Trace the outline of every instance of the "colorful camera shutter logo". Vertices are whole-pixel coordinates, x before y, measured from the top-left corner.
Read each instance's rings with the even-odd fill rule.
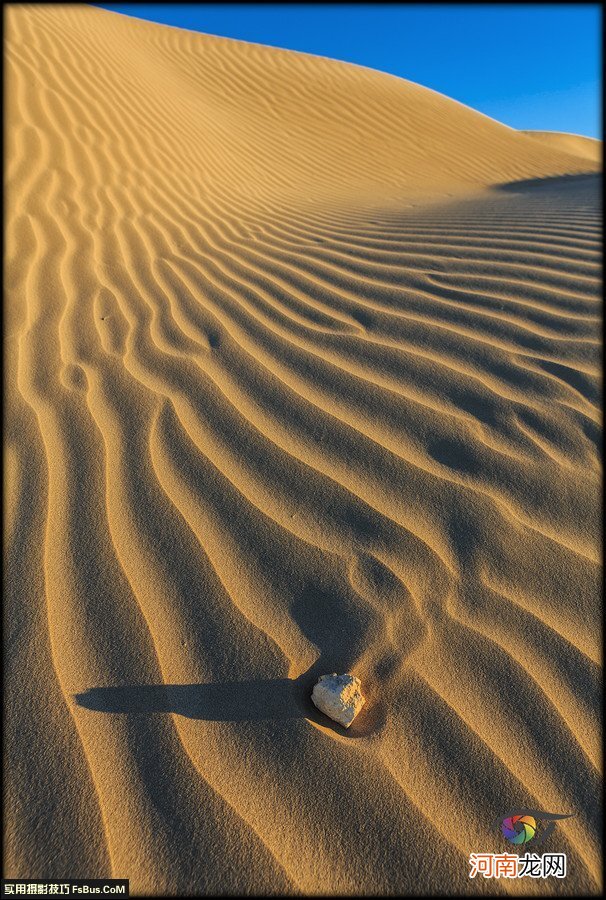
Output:
[[[501,824],[501,830],[504,837],[513,844],[519,845],[529,842],[535,835],[537,827],[535,818],[529,815],[515,815],[503,820]]]

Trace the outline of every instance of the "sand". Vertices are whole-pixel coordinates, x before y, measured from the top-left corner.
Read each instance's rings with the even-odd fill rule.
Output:
[[[600,882],[600,329],[600,143],[573,136],[520,133],[426,88],[367,68],[149,23],[83,5],[9,5],[6,10],[5,503],[6,674],[6,877],[127,877],[135,894],[598,893]],[[545,849],[568,854],[566,880],[469,880],[469,853],[511,851],[493,820],[519,806],[575,816],[559,824]],[[308,698],[318,675],[335,671],[359,675],[368,703],[347,732],[318,712]]]
[[[546,145],[554,149],[559,149],[575,155],[587,158],[595,162],[601,162],[602,158],[602,142],[597,140],[579,135],[555,132],[543,131],[525,131],[524,134],[540,140]]]

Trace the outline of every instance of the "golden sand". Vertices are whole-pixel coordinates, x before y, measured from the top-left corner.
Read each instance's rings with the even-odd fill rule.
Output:
[[[139,21],[92,7],[8,5],[6,31],[5,509],[7,614],[6,875],[10,877],[128,877],[133,893],[507,893],[512,884],[469,880],[469,853],[510,851],[493,824],[496,816],[519,806],[575,815],[560,824],[549,849],[569,855],[562,894],[599,891],[600,692],[599,536],[600,230],[598,174],[601,145],[575,136],[517,132],[433,91],[371,69]],[[347,733],[315,710],[308,696],[320,673],[352,672],[361,678],[367,705]],[[546,884],[526,877],[514,890],[545,894]]]

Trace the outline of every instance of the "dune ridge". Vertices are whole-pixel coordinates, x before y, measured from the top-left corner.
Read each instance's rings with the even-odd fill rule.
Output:
[[[539,139],[547,146],[589,159],[595,162],[601,162],[602,158],[602,142],[596,139],[574,134],[544,131],[524,131],[523,133],[533,138]]]
[[[552,890],[565,894],[600,892],[600,555],[599,501],[601,262],[598,160],[571,142],[538,141],[411,82],[345,63],[154,25],[88,6],[7,7],[6,252],[6,576],[10,658],[8,676],[7,877],[129,877],[133,893],[542,893],[541,883],[469,882],[468,853],[509,849],[492,826],[497,815],[517,805],[575,815],[558,826],[553,849],[567,852],[569,876]],[[347,734],[314,710],[308,695],[319,674],[354,670],[369,701]]]

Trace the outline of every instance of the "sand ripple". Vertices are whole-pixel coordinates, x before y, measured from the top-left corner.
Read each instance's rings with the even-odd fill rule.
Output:
[[[6,548],[8,600],[8,876],[128,876],[136,893],[405,893],[509,890],[507,883],[469,886],[469,852],[504,850],[492,821],[517,804],[576,816],[558,825],[554,848],[569,854],[569,876],[558,891],[596,893],[599,888],[600,693],[599,576],[601,238],[595,153],[581,143],[520,134],[431,91],[368,69],[144,23],[88,6],[10,6],[7,13],[6,444]],[[361,677],[370,702],[347,735],[315,711],[307,696],[319,673],[351,670]]]

